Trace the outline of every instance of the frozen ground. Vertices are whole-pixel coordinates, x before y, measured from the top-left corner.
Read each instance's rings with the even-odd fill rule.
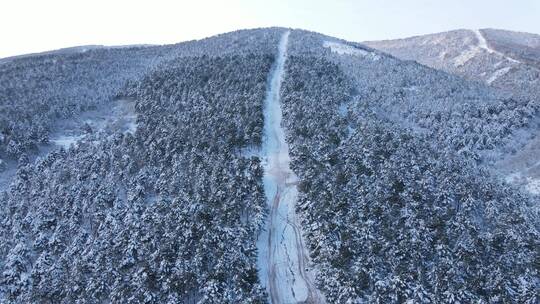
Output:
[[[331,51],[340,55],[349,55],[361,57],[365,57],[376,61],[380,59],[380,56],[372,52],[365,50],[349,45],[342,43],[335,42],[329,41],[324,41],[323,46],[330,49]]]
[[[488,45],[487,41],[484,36],[480,30],[472,30],[473,34],[474,34],[477,41],[477,45],[471,45],[469,49],[463,51],[461,54],[454,58],[454,64],[456,67],[460,67],[464,65],[468,62],[475,57],[479,55],[484,51],[490,54],[494,54],[501,58],[502,60],[506,60],[511,63],[515,64],[520,62],[492,48]],[[511,69],[508,67],[497,70],[492,75],[488,80],[489,85],[499,77],[507,73]],[[498,65],[502,64],[500,61]]]
[[[508,73],[511,69],[511,67],[506,67],[499,69],[494,72],[487,81],[488,85],[491,85],[494,81]]]
[[[304,244],[300,224],[295,212],[295,206],[297,195],[297,177],[291,170],[289,166],[290,159],[288,145],[285,139],[284,131],[281,125],[282,116],[280,104],[280,88],[284,70],[289,32],[285,32],[279,44],[279,51],[275,66],[271,73],[269,81],[270,87],[266,97],[264,108],[264,139],[261,153],[263,158],[264,172],[263,182],[270,212],[265,229],[258,238],[258,260],[259,276],[269,295],[272,304],[291,303],[323,303],[324,300],[314,285],[312,275],[308,270],[308,252]]]
[[[478,41],[478,47],[486,51],[491,54],[496,54],[504,58],[513,63],[519,63],[519,61],[509,57],[502,53],[489,47],[489,46],[484,36],[481,32],[479,29],[473,31]]]
[[[104,138],[108,135],[118,131],[125,133],[134,133],[136,130],[136,116],[134,108],[134,101],[126,100],[121,100],[113,101],[97,110],[86,112],[76,117],[58,122],[54,127],[55,131],[50,134],[49,144],[39,146],[37,151],[33,155],[29,155],[30,161],[35,161],[36,158],[45,156],[50,152],[61,147],[66,149],[82,140],[89,138],[92,134],[101,133],[94,138]],[[0,192],[7,187],[17,172],[17,161],[4,159],[4,166],[0,167]]]
[[[521,148],[513,153],[509,153],[502,159],[496,163],[494,167],[505,176],[506,181],[521,187],[531,194],[540,195],[540,136],[535,136],[530,140]]]

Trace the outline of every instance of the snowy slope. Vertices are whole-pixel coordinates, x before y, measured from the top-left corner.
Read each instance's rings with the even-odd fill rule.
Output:
[[[515,92],[517,94],[526,94],[538,97],[540,90],[540,82],[538,75],[540,64],[540,36],[532,34],[489,29],[479,30],[460,30],[394,40],[363,42],[367,45],[393,55],[401,59],[414,60],[425,65],[459,75],[471,80],[482,81],[495,87]]]
[[[511,93],[516,99],[529,100],[536,105],[540,104],[540,35],[491,29],[459,30],[395,40],[364,42],[368,45],[402,59],[411,60],[475,81],[480,81],[492,87]],[[507,151],[512,150],[517,152],[500,154],[493,166],[497,171],[503,174],[503,178],[518,185],[523,185],[525,189],[534,194],[538,194],[536,184],[540,182],[537,175],[523,164],[532,164],[540,161],[538,153],[530,153],[531,147],[535,147],[540,139],[540,128],[539,124],[533,124],[518,134],[506,148]]]

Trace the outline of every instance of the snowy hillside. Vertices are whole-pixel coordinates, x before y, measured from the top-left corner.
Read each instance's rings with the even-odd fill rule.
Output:
[[[366,46],[302,30],[271,28],[238,31],[176,45],[118,49],[90,49],[83,53],[49,54],[12,59],[0,65],[0,220],[0,303],[485,303],[537,303],[540,299],[538,197],[504,180],[486,166],[507,161],[507,166],[531,166],[507,158],[514,143],[529,143],[527,135],[538,125],[539,106],[531,83],[523,82],[529,94],[504,89],[503,80],[517,70],[531,74],[537,39],[526,39],[527,51],[507,51],[525,40],[503,32],[454,32],[458,51],[450,57],[471,64],[478,58],[503,61],[478,82],[393,57]],[[526,151],[537,151],[537,145],[532,145]],[[471,43],[464,54],[465,39]]]
[[[461,30],[395,40],[365,42],[365,44],[405,60],[413,60],[431,67],[459,75],[471,80],[481,81],[493,86],[515,92],[516,94],[525,93],[536,97],[540,97],[540,81],[538,75],[540,67],[540,35],[491,29],[482,29],[480,30]]]
[[[536,105],[540,103],[540,35],[491,29],[480,30],[461,30],[395,40],[365,42],[370,46],[393,55],[401,59],[413,60],[425,65],[464,77],[470,80],[482,82],[490,86],[510,93],[517,100],[527,100],[532,102]],[[532,152],[540,141],[540,124],[537,122],[515,136],[514,140],[507,145],[504,152],[490,157],[494,163],[490,166],[501,174],[503,178],[515,184],[520,185],[531,193],[540,194],[540,190],[537,186],[540,182],[537,165],[540,159],[537,153]]]

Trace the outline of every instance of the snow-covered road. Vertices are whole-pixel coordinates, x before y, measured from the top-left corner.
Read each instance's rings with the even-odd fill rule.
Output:
[[[312,274],[307,270],[309,257],[302,237],[300,223],[295,212],[295,204],[297,196],[297,178],[288,165],[290,161],[288,144],[286,143],[284,131],[281,125],[282,117],[280,102],[280,91],[286,58],[289,33],[288,31],[282,35],[279,45],[278,56],[269,79],[269,87],[264,106],[264,136],[262,150],[262,154],[264,166],[264,175],[263,180],[266,197],[270,209],[270,213],[264,230],[258,238],[258,260],[259,276],[269,295],[272,304],[289,303],[323,303],[324,300],[314,285]]]

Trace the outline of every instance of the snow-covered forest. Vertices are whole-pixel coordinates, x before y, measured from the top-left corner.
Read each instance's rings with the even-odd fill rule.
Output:
[[[265,51],[265,44],[277,45],[278,36],[271,33],[258,36],[260,43],[250,44],[256,52],[217,57],[207,55],[173,59],[115,94],[134,98],[139,121],[135,135],[119,133],[99,142],[83,142],[68,150],[61,149],[34,163],[20,161],[17,175],[8,192],[2,192],[0,262],[2,276],[0,286],[6,300],[19,303],[40,302],[63,303],[83,302],[164,303],[192,302],[213,303],[264,302],[265,297],[257,279],[255,240],[264,219],[265,203],[261,181],[262,171],[258,157],[246,157],[240,152],[244,147],[261,146],[262,102],[265,92],[267,74],[273,61],[274,49]]]
[[[315,263],[320,267],[318,280],[329,301],[335,303],[401,303],[411,301],[420,303],[489,302],[536,302],[538,292],[538,272],[537,263],[539,243],[538,218],[530,208],[536,201],[491,176],[477,156],[481,150],[495,149],[517,129],[525,126],[536,113],[534,101],[513,102],[484,88],[412,63],[402,62],[367,49],[358,53],[333,52],[322,48],[324,38],[316,34],[295,32],[291,37],[290,56],[283,88],[284,119],[289,133],[293,170],[299,175],[301,192],[297,209],[304,217],[304,228]]]
[[[295,271],[310,274],[306,284],[320,295],[321,303],[536,303],[540,300],[538,199],[493,174],[490,166],[523,142],[523,132],[537,125],[539,110],[536,96],[505,92],[409,61],[403,61],[362,45],[300,30],[269,28],[235,32],[169,46],[89,50],[79,53],[38,55],[10,60],[0,65],[0,170],[11,165],[17,171],[0,193],[0,303],[279,303],[297,295]],[[89,133],[68,147],[52,146],[57,131],[95,113],[119,114],[109,109],[121,99],[136,127]],[[305,243],[305,259],[274,264],[278,272],[290,271],[294,279],[280,281],[280,288],[271,289],[265,265],[271,265],[261,243],[278,227],[292,226],[303,236],[278,231],[280,246]],[[281,138],[269,149],[264,137],[273,132]],[[292,192],[289,198],[279,198],[277,186]],[[275,151],[278,160],[276,167],[269,163]],[[291,285],[290,292],[271,295]],[[267,113],[270,100],[275,114]],[[275,247],[286,253],[299,251]],[[281,37],[289,30],[288,42]],[[274,210],[269,198],[278,204]]]

